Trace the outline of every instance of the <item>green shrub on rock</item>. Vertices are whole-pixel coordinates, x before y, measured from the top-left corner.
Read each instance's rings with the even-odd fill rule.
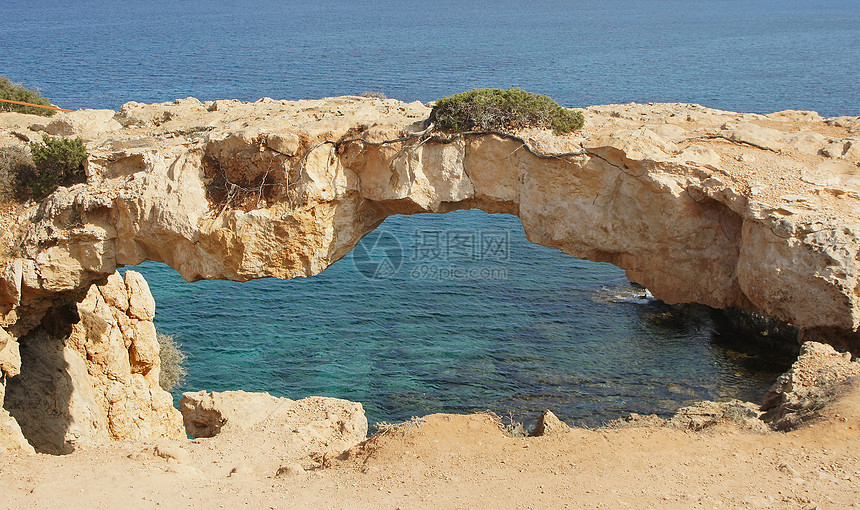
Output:
[[[0,99],[5,99],[47,106],[51,106],[51,102],[37,91],[30,90],[18,84],[14,84],[6,77],[0,75]],[[0,101],[0,111],[8,111],[45,116],[51,116],[55,114],[56,110],[40,108],[4,102]]]
[[[433,108],[430,119],[441,128],[455,131],[486,130],[508,131],[530,127],[551,129],[557,134],[569,133],[579,129],[584,125],[584,117],[581,112],[564,108],[547,96],[528,92],[517,88],[505,90],[493,88],[483,88],[461,93],[438,100]]]
[[[79,138],[52,137],[44,133],[42,142],[34,142],[30,144],[30,149],[34,166],[30,175],[23,175],[19,176],[25,189],[29,191],[36,198],[43,198],[52,192],[59,186],[72,184],[86,181],[84,164],[88,156],[84,142]]]

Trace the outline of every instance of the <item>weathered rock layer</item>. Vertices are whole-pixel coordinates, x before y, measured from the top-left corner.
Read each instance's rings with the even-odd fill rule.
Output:
[[[19,143],[37,131],[85,137],[91,152],[86,183],[60,189],[41,203],[21,206],[5,220],[0,288],[0,322],[11,335],[0,346],[5,376],[16,374],[18,341],[43,326],[64,299],[81,307],[92,284],[102,285],[117,267],[153,260],[168,263],[187,280],[216,279],[290,278],[317,274],[345,255],[388,216],[478,208],[488,212],[518,214],[530,240],[584,259],[614,263],[664,302],[699,302],[716,307],[742,307],[796,326],[804,339],[816,338],[857,349],[860,344],[860,118],[823,119],[813,112],[782,112],[766,115],[732,113],[686,104],[616,105],[585,108],[586,128],[579,133],[562,137],[535,130],[509,135],[498,133],[443,134],[425,131],[430,108],[418,103],[344,97],[317,101],[201,102],[191,99],[156,105],[128,104],[115,114],[99,111],[66,113],[46,124],[42,118],[11,114],[0,116],[0,144]]]

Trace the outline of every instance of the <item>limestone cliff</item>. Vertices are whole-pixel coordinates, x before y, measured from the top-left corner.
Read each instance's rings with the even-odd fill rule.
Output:
[[[796,326],[804,339],[818,338],[857,349],[860,344],[860,117],[822,118],[811,112],[780,112],[768,115],[735,113],[686,104],[613,105],[585,108],[586,126],[580,133],[560,137],[544,131],[452,134],[427,130],[428,106],[391,100],[345,97],[316,101],[200,102],[192,98],[154,105],[127,103],[119,112],[83,111],[59,115],[52,120],[15,114],[0,115],[0,145],[19,143],[39,131],[84,137],[91,152],[86,183],[60,189],[40,204],[25,204],[6,215],[3,224],[0,281],[0,320],[11,336],[5,348],[17,353],[17,341],[53,320],[64,300],[81,307],[92,284],[102,285],[117,267],[153,260],[169,263],[187,280],[310,276],[340,259],[388,216],[473,208],[518,215],[530,240],[582,258],[613,263],[665,302],[697,302],[716,307],[743,307]],[[9,376],[18,370],[13,359],[3,371]]]
[[[155,306],[147,284],[139,273],[127,271],[124,278],[117,273],[111,274],[104,283],[91,285],[80,302],[61,301],[53,306],[42,325],[20,339],[20,355],[16,369],[22,373],[8,380],[4,405],[20,425],[24,436],[37,451],[49,453],[68,453],[78,444],[99,444],[109,440],[171,438],[184,437],[181,414],[173,407],[173,397],[159,386],[159,346],[153,321]],[[19,438],[17,445],[27,445],[17,430],[7,430],[5,438]],[[15,449],[17,444],[9,444],[7,449]]]

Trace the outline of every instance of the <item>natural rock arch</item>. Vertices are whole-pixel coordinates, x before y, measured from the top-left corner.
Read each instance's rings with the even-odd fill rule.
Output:
[[[823,119],[808,112],[784,112],[767,116],[731,113],[683,104],[593,107],[586,110],[587,125],[581,134],[559,137],[543,131],[441,135],[426,132],[427,106],[388,100],[345,97],[317,101],[201,102],[191,99],[158,105],[127,104],[117,114],[74,112],[43,126],[27,116],[16,116],[7,131],[27,128],[84,135],[91,149],[87,183],[59,190],[40,204],[20,208],[2,237],[7,250],[0,294],[8,351],[17,350],[16,340],[35,328],[60,296],[80,303],[93,283],[103,284],[118,267],[153,260],[167,263],[188,280],[213,279],[291,278],[316,274],[344,256],[388,216],[475,208],[518,215],[530,240],[584,259],[613,263],[665,302],[697,302],[719,308],[740,306],[795,325],[803,338],[823,335],[832,342],[857,347],[860,318],[860,257],[858,235],[860,196],[856,167],[860,157],[858,118]]]

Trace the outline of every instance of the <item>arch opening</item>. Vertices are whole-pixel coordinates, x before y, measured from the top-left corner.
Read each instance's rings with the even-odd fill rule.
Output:
[[[699,305],[670,306],[652,298],[647,290],[628,281],[621,270],[609,264],[579,260],[554,249],[527,242],[518,218],[475,211],[457,211],[443,215],[391,216],[351,252],[318,276],[287,281],[268,279],[245,282],[204,281],[187,284],[169,267],[151,262],[134,268],[146,276],[159,307],[155,320],[159,331],[177,336],[189,358],[189,378],[173,394],[192,389],[264,391],[293,398],[319,394],[363,402],[370,423],[399,421],[436,412],[468,412],[488,409],[527,423],[548,408],[565,421],[596,426],[631,412],[666,415],[693,401],[735,398],[757,401],[792,360],[769,351],[755,352],[753,337],[730,327],[714,309]]]

